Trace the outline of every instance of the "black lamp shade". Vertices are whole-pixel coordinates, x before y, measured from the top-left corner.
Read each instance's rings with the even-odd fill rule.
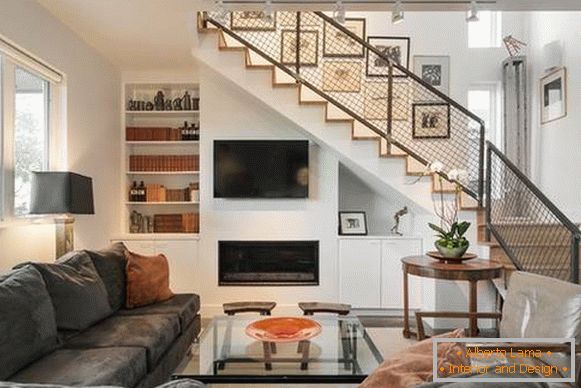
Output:
[[[70,172],[32,172],[32,179],[31,202],[30,214],[94,214],[94,208],[92,184],[92,178]]]

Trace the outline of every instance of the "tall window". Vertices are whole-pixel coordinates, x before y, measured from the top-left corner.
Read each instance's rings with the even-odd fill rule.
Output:
[[[501,47],[502,28],[502,12],[485,11],[481,11],[478,13],[479,21],[466,23],[468,24],[468,48],[482,48]]]
[[[57,102],[62,83],[62,75],[0,36],[0,112],[2,116],[0,123],[0,220],[6,220],[28,214],[30,206],[31,182],[31,172],[46,170],[52,167],[65,167],[52,165],[57,155],[55,151],[59,142],[58,132],[54,126],[60,121],[55,119],[59,114]]]
[[[495,83],[488,84],[484,84],[474,85],[469,88],[468,95],[468,109],[479,117],[484,121],[486,132],[486,139],[496,144],[499,144],[498,139],[499,135],[500,121],[500,107],[499,86]],[[471,128],[471,129],[476,137],[479,128]]]

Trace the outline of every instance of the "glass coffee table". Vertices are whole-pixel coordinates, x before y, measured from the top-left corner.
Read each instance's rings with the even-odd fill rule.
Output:
[[[199,343],[199,354],[194,354],[184,367],[174,374],[172,379],[191,378],[206,383],[258,384],[263,383],[360,383],[379,366],[383,358],[359,320],[353,316],[341,317],[327,316],[307,317],[318,322],[322,328],[321,334],[307,341],[271,344],[255,340],[245,333],[245,328],[251,323],[261,318],[254,316],[225,316],[214,318],[201,336]]]

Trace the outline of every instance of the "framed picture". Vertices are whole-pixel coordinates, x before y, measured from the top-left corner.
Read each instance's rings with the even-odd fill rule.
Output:
[[[363,45],[362,45],[346,34],[325,21],[323,32],[323,57],[361,58],[364,57],[365,50]],[[342,26],[363,40],[365,39],[365,32],[366,20],[362,18],[347,18]]]
[[[323,65],[323,91],[328,92],[360,92],[361,87],[362,69],[362,65],[360,62],[348,61],[334,61],[332,62],[325,62]]]
[[[364,118],[371,120],[387,120],[388,100],[388,84],[385,82],[368,82],[365,85]],[[401,81],[395,81],[392,83],[393,87],[392,94],[392,119],[396,121],[406,121],[410,119],[411,101],[411,97],[410,88],[408,82],[402,79]]]
[[[377,37],[368,37],[368,43],[379,50],[383,54],[394,62],[409,70],[410,44],[410,37]],[[370,50],[367,50],[366,71],[367,76],[388,76],[388,62]],[[394,76],[399,77],[405,77],[406,75],[402,72],[394,68]]]
[[[265,18],[264,12],[260,11],[235,11],[231,13],[231,29],[235,31],[272,31],[276,30],[276,20],[277,16],[275,11],[273,18],[270,21]]]
[[[450,59],[449,56],[414,56],[414,73],[420,77],[424,81],[439,91],[447,95],[449,94]]]
[[[566,68],[562,67],[543,77],[540,81],[540,85],[541,89],[540,93],[541,97],[541,123],[544,124],[565,117],[567,114],[567,91]]]
[[[365,212],[359,211],[351,211],[347,212],[339,212],[339,235],[367,235],[367,229],[366,216]]]
[[[450,137],[450,105],[443,103],[416,103],[412,105],[412,137],[415,139],[442,139]]]
[[[288,11],[278,11],[278,17],[277,21],[281,27],[291,27],[296,28],[297,13]],[[312,12],[301,12],[300,19],[300,23],[301,27],[317,27],[322,23],[322,19],[317,16]]]
[[[318,31],[300,31],[300,43],[299,60],[301,66],[318,66]],[[286,65],[296,65],[296,30],[282,30],[281,43],[281,62]]]

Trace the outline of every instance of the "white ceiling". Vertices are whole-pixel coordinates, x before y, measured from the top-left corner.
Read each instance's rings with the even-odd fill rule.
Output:
[[[36,0],[63,22],[89,44],[94,47],[122,70],[145,70],[171,68],[186,68],[194,65],[191,53],[195,28],[195,13],[201,9],[212,9],[214,0]],[[521,10],[581,10],[581,0],[478,0],[481,9]],[[436,11],[467,10],[468,0],[403,0],[404,9],[408,11],[420,10]],[[349,10],[389,10],[393,6],[394,0],[343,0]],[[333,6],[334,0],[296,0],[302,9],[330,10]],[[262,5],[261,0],[224,0],[230,9],[249,8],[259,9]],[[292,0],[272,0],[277,9],[297,9],[289,4]]]

